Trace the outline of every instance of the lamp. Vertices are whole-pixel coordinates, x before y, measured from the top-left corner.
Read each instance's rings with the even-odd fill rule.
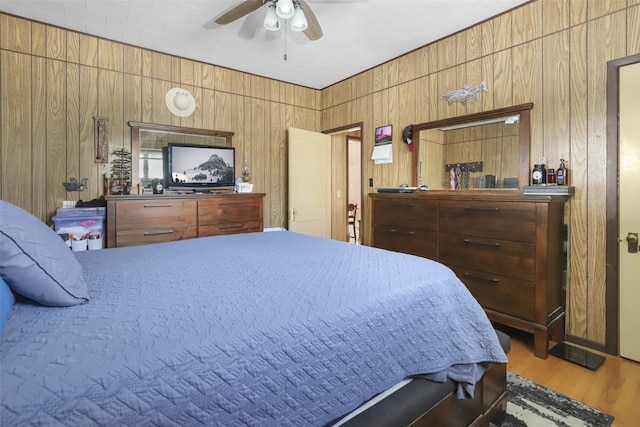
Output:
[[[277,31],[280,27],[278,17],[276,11],[276,4],[271,4],[268,8],[267,12],[265,16],[263,24],[264,28],[270,31]]]
[[[291,29],[294,31],[300,32],[305,30],[309,27],[304,13],[299,5],[296,5],[294,14],[292,20],[291,25]]]
[[[291,18],[294,14],[295,10],[294,9],[294,5],[292,0],[277,0],[276,5],[276,12],[279,17],[283,19],[287,19]]]

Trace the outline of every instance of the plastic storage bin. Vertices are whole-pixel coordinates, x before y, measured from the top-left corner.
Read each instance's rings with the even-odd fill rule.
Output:
[[[104,225],[104,215],[82,216],[71,216],[54,216],[52,219],[54,223],[56,234],[69,234],[69,239],[68,243],[73,250],[102,249],[103,245]],[[86,242],[73,244],[76,241],[82,240]]]
[[[105,217],[106,213],[106,207],[90,207],[86,208],[57,208],[57,217],[81,217],[100,216]]]

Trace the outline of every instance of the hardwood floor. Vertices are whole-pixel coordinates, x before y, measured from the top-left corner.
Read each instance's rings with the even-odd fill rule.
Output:
[[[546,360],[535,357],[533,353],[533,339],[532,335],[509,329],[504,331],[511,336],[512,349],[508,354],[509,361],[508,369],[517,374],[614,416],[613,427],[634,427],[640,425],[640,363],[616,357],[608,357],[597,370],[593,371],[562,359],[550,355]]]

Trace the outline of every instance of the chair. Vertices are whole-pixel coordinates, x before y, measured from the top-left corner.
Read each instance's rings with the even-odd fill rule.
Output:
[[[349,235],[349,241],[351,238],[351,228],[353,231],[353,237],[356,243],[358,242],[356,227],[356,221],[357,221],[356,217],[358,205],[357,204],[349,203],[348,205],[347,220]]]

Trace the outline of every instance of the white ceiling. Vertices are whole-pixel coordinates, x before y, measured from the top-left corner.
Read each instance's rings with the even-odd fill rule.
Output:
[[[369,0],[307,0],[322,28],[324,36],[316,41],[310,41],[302,34],[287,30],[286,37],[284,31],[268,32],[261,27],[266,10],[264,6],[245,17],[223,27],[214,23],[215,19],[242,1],[239,0],[0,0],[0,11],[120,42],[317,89],[323,88],[420,47],[525,3],[530,0],[415,0],[411,1]]]

